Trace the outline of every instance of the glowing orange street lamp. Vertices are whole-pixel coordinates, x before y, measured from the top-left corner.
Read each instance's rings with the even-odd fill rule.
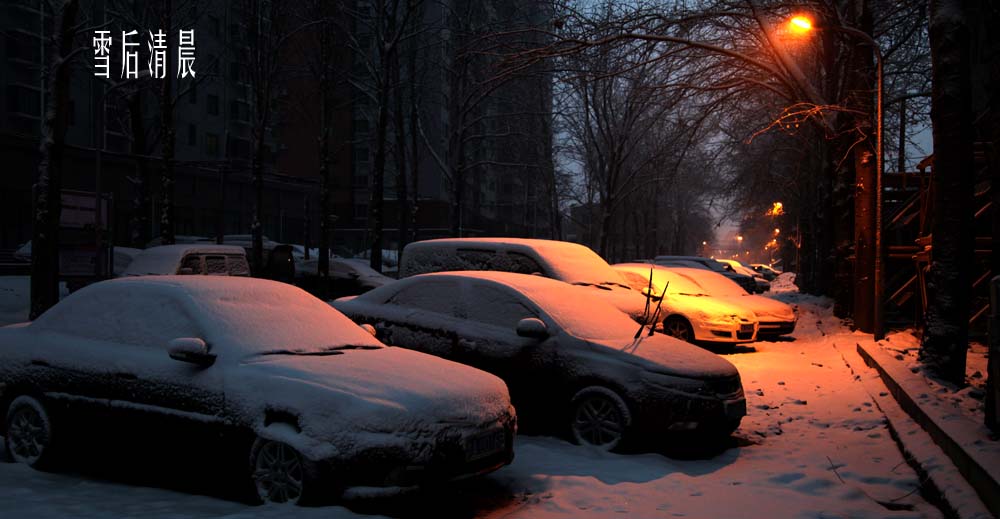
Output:
[[[803,35],[814,29],[827,29],[836,30],[857,37],[873,48],[877,60],[876,67],[877,96],[876,103],[876,175],[875,240],[875,251],[873,279],[875,304],[874,305],[873,334],[875,340],[882,340],[885,335],[884,330],[882,301],[883,297],[882,250],[882,224],[883,216],[882,212],[883,182],[883,126],[884,116],[883,97],[884,90],[883,75],[883,57],[880,47],[871,36],[862,31],[850,27],[840,26],[815,26],[810,18],[800,15],[789,19],[789,28],[793,33]]]
[[[789,21],[789,25],[791,30],[796,33],[803,34],[813,29],[812,21],[808,17],[802,16],[795,16]]]

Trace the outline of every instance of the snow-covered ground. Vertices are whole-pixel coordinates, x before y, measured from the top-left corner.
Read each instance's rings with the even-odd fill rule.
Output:
[[[37,472],[19,465],[0,463],[0,517],[142,517],[146,519],[182,517],[368,517],[372,514],[407,517],[576,518],[619,516],[633,518],[675,517],[890,518],[942,517],[939,511],[920,497],[918,477],[903,459],[866,387],[883,387],[874,371],[866,367],[855,351],[856,336],[832,316],[829,301],[799,294],[782,282],[773,297],[799,305],[800,321],[793,340],[755,343],[726,356],[741,372],[750,410],[731,444],[712,449],[676,443],[665,445],[663,453],[618,454],[595,452],[552,437],[519,437],[514,464],[486,477],[396,498],[351,500],[342,506],[313,509],[250,506],[220,497],[197,496],[159,488],[130,486],[127,480]]]

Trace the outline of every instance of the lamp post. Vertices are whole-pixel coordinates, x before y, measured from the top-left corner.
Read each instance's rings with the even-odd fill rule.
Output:
[[[843,26],[817,26],[806,16],[795,16],[789,22],[790,29],[794,32],[803,34],[815,29],[827,29],[839,31],[859,39],[873,48],[876,59],[876,153],[875,240],[875,251],[873,279],[873,294],[874,299],[873,332],[875,341],[885,337],[883,309],[884,276],[882,270],[883,246],[882,226],[883,214],[882,208],[883,190],[883,133],[884,111],[883,96],[884,92],[883,73],[883,57],[880,47],[870,35],[857,29]]]

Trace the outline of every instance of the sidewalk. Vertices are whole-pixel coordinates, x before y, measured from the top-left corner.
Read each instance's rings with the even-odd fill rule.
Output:
[[[894,346],[913,342],[908,334],[898,334],[883,342],[861,341],[857,342],[857,350],[868,365],[876,369],[900,408],[929,435],[961,476],[975,491],[992,516],[1000,518],[1000,443],[981,422],[975,420],[967,405],[963,407],[963,396],[937,384],[923,376],[918,369],[907,365],[904,357]],[[944,498],[960,518],[978,516],[977,509],[946,474],[949,467],[944,466],[934,456],[936,449],[927,450],[927,446],[907,445],[907,437],[900,434],[900,440],[908,450],[913,450],[918,463],[924,468]],[[895,428],[903,429],[906,425],[894,423],[907,418],[886,413]]]

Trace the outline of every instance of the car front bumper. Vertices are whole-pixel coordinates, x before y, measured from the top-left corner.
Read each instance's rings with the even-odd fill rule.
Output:
[[[768,320],[759,322],[758,336],[777,336],[791,334],[795,329],[797,324],[797,320]]]
[[[734,322],[728,322],[692,321],[692,326],[695,340],[705,342],[728,343],[740,343],[751,342],[756,338],[758,331],[758,323],[748,321]]]
[[[361,450],[349,460],[328,461],[321,464],[326,478],[345,488],[357,487],[378,488],[404,488],[439,483],[476,476],[494,471],[512,462],[514,457],[513,444],[516,431],[516,420],[512,411],[510,416],[476,427],[450,427],[439,433],[430,444],[415,448],[409,448],[373,446]]]
[[[747,412],[746,400],[739,377],[709,383],[708,389],[697,394],[654,385],[658,398],[649,398],[640,402],[638,415],[633,423],[639,436],[651,439],[656,439],[668,434],[694,431],[714,435],[727,435],[736,429]]]

